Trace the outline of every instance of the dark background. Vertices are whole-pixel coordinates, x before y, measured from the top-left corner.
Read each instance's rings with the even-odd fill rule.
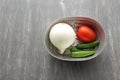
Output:
[[[120,80],[120,46],[120,0],[0,0],[0,80]],[[49,24],[56,19],[65,17],[69,17],[67,16],[86,16],[92,18],[96,20],[102,25],[106,32],[106,36],[107,40],[106,46],[101,55],[89,61],[83,62],[68,62],[62,61],[55,59],[49,55],[45,48],[44,42],[45,32]]]

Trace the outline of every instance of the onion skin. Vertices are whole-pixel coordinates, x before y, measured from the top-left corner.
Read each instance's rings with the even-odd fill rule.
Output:
[[[57,23],[59,24],[55,24],[50,31],[49,36],[51,42],[60,52],[60,54],[63,54],[66,49],[67,48],[71,46],[74,42],[76,37],[76,35],[72,27],[69,25],[65,23]]]

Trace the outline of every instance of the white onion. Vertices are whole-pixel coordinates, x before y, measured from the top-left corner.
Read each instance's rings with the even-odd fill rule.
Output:
[[[72,27],[69,25],[65,23],[57,23],[59,24],[55,24],[52,28],[50,32],[49,37],[51,42],[55,47],[59,49],[61,55],[62,54],[63,54],[66,49],[67,48],[71,46],[75,40],[76,36],[75,37],[75,33]]]

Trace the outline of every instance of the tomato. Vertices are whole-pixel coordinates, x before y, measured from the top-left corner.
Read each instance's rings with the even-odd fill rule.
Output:
[[[96,38],[96,32],[95,34],[94,29],[93,31],[90,27],[86,26],[80,26],[78,29],[76,34],[78,39],[83,42],[91,42],[95,40]]]

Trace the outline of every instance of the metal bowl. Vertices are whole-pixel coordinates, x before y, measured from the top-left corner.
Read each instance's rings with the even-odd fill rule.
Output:
[[[93,19],[85,17],[66,17],[68,18],[64,18],[56,20],[49,26],[46,32],[45,37],[45,44],[47,49],[51,56],[53,56],[55,58],[66,61],[84,61],[92,59],[98,56],[103,50],[105,46],[106,40],[105,33],[103,28],[98,22]],[[66,23],[70,25],[72,26],[70,27],[74,27],[72,28],[76,31],[77,28],[81,25],[86,25],[90,27],[96,32],[97,36],[97,38],[100,42],[99,46],[96,48],[96,53],[93,55],[88,57],[82,58],[73,58],[67,55],[63,55],[59,54],[59,52],[57,48],[53,46],[51,42],[50,43],[49,35],[51,28],[56,24],[58,23]],[[65,54],[69,54],[69,51],[65,51]]]

